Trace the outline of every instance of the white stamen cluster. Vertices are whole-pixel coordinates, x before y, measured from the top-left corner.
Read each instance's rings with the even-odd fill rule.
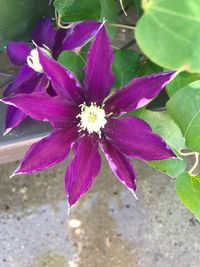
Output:
[[[28,66],[37,72],[41,73],[43,72],[43,68],[41,64],[40,65],[39,54],[37,48],[33,48],[27,58],[27,62]],[[40,48],[49,56],[51,56],[51,54],[50,50],[45,47],[46,48]]]
[[[90,134],[96,132],[99,136],[101,139],[101,128],[102,130],[107,122],[106,117],[106,115],[104,109],[96,105],[96,103],[91,103],[90,107],[85,104],[87,103],[84,103],[80,105],[81,109],[81,113],[76,117],[79,118],[80,118],[80,123],[77,125],[81,128],[80,129],[79,131],[86,130]]]

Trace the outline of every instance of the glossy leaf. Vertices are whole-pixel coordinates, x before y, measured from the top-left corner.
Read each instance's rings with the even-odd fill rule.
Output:
[[[9,0],[3,1],[5,0],[0,0],[0,49],[2,49],[6,46],[8,41],[12,40],[15,41],[27,39],[31,36],[32,28],[36,23],[43,15],[47,15],[51,13],[51,6],[49,6],[49,0],[43,0],[38,1],[34,0],[27,0],[17,1]]]
[[[81,55],[72,51],[64,51],[59,55],[58,60],[58,62],[65,66],[67,68],[75,74],[75,76],[80,80],[78,81],[82,81],[84,76],[84,72],[83,67],[84,69],[85,62]]]
[[[185,172],[181,174],[176,178],[176,190],[179,197],[186,207],[196,216],[199,221],[200,219],[200,193],[198,189],[197,191],[193,184],[193,179],[194,181],[195,177],[188,174],[188,173]],[[196,187],[200,188],[200,181],[196,179]]]
[[[169,146],[178,154],[177,152],[181,150],[184,146],[184,139],[180,130],[178,127],[166,112],[157,112],[146,110],[145,110],[141,113],[140,117],[146,121],[150,124],[154,132],[158,133],[161,137],[162,136]],[[185,159],[181,159],[180,157],[176,159],[172,158],[164,160],[147,162],[150,166],[154,167],[167,174],[170,176],[175,177],[184,171],[186,167],[186,163]]]
[[[72,0],[54,0],[54,5],[60,16],[62,22],[70,22],[86,20],[97,20],[100,18],[101,14],[101,5],[100,0]]]
[[[182,72],[178,75],[166,86],[168,95],[171,97],[179,90],[183,87],[199,79],[200,77],[200,75],[198,74],[193,74],[186,72]]]
[[[185,139],[187,147],[195,151],[200,152],[200,81],[196,81],[184,87],[177,92],[167,103],[167,109],[171,117],[174,119],[181,129]]]
[[[115,85],[113,85],[117,88],[119,88],[126,84],[132,79],[137,76],[137,73],[141,66],[140,63],[140,58],[139,54],[133,51],[129,50],[119,50],[115,51],[114,63],[113,64],[113,70],[115,74]]]
[[[159,65],[171,69],[186,69],[190,72],[200,72],[200,33],[199,29],[200,23],[200,5],[198,0],[191,0],[190,1],[184,0],[169,0],[165,1],[155,0],[142,0],[144,14],[137,24],[135,35],[138,44],[141,49],[148,58]]]
[[[193,187],[195,191],[200,193],[200,174],[196,174],[196,175],[191,176],[192,182]]]

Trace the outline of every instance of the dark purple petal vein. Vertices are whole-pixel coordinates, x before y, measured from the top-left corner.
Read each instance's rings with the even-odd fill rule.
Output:
[[[80,197],[89,190],[95,178],[100,170],[101,164],[101,159],[100,155],[98,151],[98,144],[95,139],[94,143],[92,138],[86,135],[80,139],[76,145],[75,154],[67,169],[66,173],[65,182],[65,189],[67,194],[68,202],[69,206],[75,204]]]

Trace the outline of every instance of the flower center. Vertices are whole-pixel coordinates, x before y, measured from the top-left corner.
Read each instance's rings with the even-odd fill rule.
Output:
[[[40,65],[39,54],[37,48],[33,48],[27,58],[27,62],[28,66],[37,72],[41,73],[43,72],[43,68],[41,64]],[[51,53],[49,49],[45,48],[40,48],[49,56],[51,56]]]
[[[80,118],[80,122],[78,125],[80,128],[80,130],[78,131],[87,130],[89,134],[96,132],[99,136],[101,139],[101,129],[103,129],[107,121],[106,119],[106,115],[104,109],[96,105],[96,103],[92,103],[90,104],[92,105],[88,106],[84,103],[80,105],[81,109],[81,113],[76,117],[79,118]]]

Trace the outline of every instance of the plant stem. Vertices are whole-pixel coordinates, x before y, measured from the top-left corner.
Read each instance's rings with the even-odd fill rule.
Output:
[[[199,153],[197,152],[195,152],[195,162],[191,169],[187,172],[190,174],[193,174],[193,171],[197,168],[199,161]]]
[[[196,152],[179,152],[180,155],[184,156],[188,156],[195,155]]]
[[[121,7],[126,17],[127,16],[128,16],[125,10],[125,8],[123,4],[123,0],[119,0],[120,2]]]
[[[135,30],[135,27],[133,26],[121,24],[110,23],[109,25],[114,27],[123,28],[124,29]]]
[[[61,28],[66,29],[70,28],[72,24],[66,25],[67,26],[63,25],[62,24],[59,13],[55,10],[55,19],[57,28]]]
[[[0,72],[0,76],[10,77],[13,76],[13,73],[9,73],[1,71]]]

